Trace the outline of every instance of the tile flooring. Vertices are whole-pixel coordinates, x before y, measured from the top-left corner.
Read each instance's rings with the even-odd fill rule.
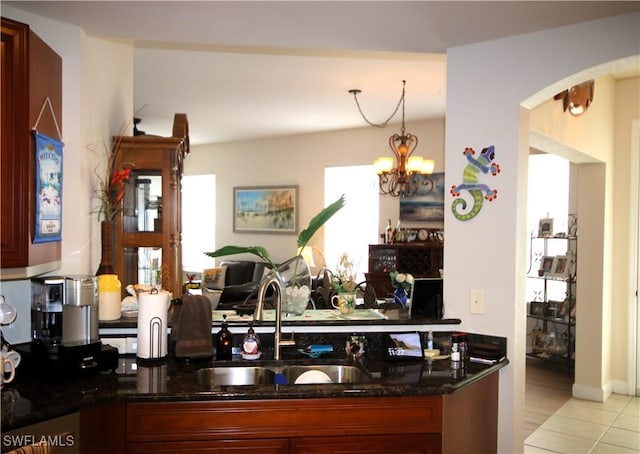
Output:
[[[580,454],[621,454],[640,453],[640,397],[612,394],[605,403],[584,400],[570,397],[570,392],[568,399],[565,390],[548,387],[545,391],[551,391],[548,397],[544,397],[539,388],[531,390],[533,386],[543,387],[542,381],[531,383],[540,372],[527,364],[527,376],[532,369],[533,378],[527,378],[527,402],[525,414],[525,427],[527,431],[524,448],[524,454],[559,453]],[[546,417],[543,411],[548,411],[554,400],[559,407],[547,419],[541,420]],[[565,380],[559,376],[553,384],[558,388],[563,388]],[[540,421],[539,427],[535,427],[537,417]]]

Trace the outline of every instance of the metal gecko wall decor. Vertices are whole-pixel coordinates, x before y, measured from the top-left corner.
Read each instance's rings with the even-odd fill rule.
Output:
[[[497,196],[497,189],[491,189],[488,185],[479,182],[479,177],[480,173],[496,176],[500,171],[500,166],[493,162],[495,155],[494,146],[492,145],[483,149],[477,158],[474,156],[476,152],[473,148],[467,147],[463,153],[468,162],[463,171],[462,184],[452,186],[450,192],[453,197],[456,197],[451,206],[452,212],[455,218],[461,221],[467,221],[476,217],[481,210],[485,199],[492,202]],[[472,198],[473,204],[467,212],[467,202],[464,198],[460,197],[463,190],[468,191]]]

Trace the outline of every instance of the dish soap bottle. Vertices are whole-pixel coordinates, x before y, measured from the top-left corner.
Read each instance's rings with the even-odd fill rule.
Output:
[[[254,330],[251,323],[248,330],[246,335],[243,340],[242,347],[242,355],[244,359],[258,359],[261,354],[259,349],[260,343],[259,339]]]
[[[226,319],[226,315],[224,313],[220,331],[216,335],[216,360],[232,360],[232,335],[228,328]]]

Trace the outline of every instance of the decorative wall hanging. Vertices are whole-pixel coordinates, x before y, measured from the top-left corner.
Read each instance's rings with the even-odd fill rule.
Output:
[[[297,233],[297,212],[298,186],[275,186],[271,187],[234,187],[233,232],[276,233]]]
[[[484,200],[493,201],[497,196],[497,190],[491,188],[487,185],[479,182],[479,173],[487,174],[490,173],[494,176],[500,172],[500,166],[493,162],[495,155],[494,146],[492,145],[481,151],[480,156],[474,158],[475,150],[469,147],[465,148],[463,153],[469,163],[465,167],[463,171],[462,180],[461,184],[452,186],[450,192],[453,197],[456,197],[451,206],[453,215],[460,221],[467,221],[472,219],[477,216],[482,208]],[[460,197],[463,190],[467,190],[473,200],[473,205],[467,211],[467,201],[462,197]]]
[[[35,187],[35,229],[33,243],[39,243],[60,241],[62,237],[62,171],[63,167],[62,156],[62,150],[63,146],[61,133],[50,98],[46,96],[38,116],[31,130],[34,135],[36,170]],[[59,140],[54,139],[39,132],[37,128],[44,112],[48,106]]]
[[[420,188],[413,197],[400,196],[400,218],[402,222],[415,222],[428,223],[439,227],[444,224],[444,173],[433,173],[430,178],[433,185],[433,190],[429,187]]]
[[[62,232],[62,153],[63,143],[35,131],[36,175],[36,201],[35,205],[36,213],[35,232],[33,242],[38,243],[57,241],[61,240]]]

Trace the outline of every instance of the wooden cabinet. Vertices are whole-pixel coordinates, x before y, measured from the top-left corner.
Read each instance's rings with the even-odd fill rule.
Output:
[[[394,271],[411,274],[415,277],[440,277],[439,270],[443,268],[443,244],[437,241],[421,243],[378,244],[369,246],[369,270],[366,276],[368,281],[372,282],[378,297],[382,298],[392,293],[393,289],[389,276],[389,272]]]
[[[289,453],[364,452],[378,453],[389,452],[439,453],[441,444],[442,414],[442,396],[409,396],[405,397],[308,399],[276,400],[149,403],[132,403],[127,405],[126,426],[127,452],[199,452],[199,447],[216,447],[216,452],[235,451],[244,446],[269,452]]]
[[[173,293],[174,297],[182,296],[181,195],[181,181],[184,159],[189,150],[188,124],[186,114],[175,114],[172,137],[138,136],[122,136],[114,138],[115,153],[115,168],[132,167],[132,171],[126,185],[122,211],[116,217],[114,226],[115,234],[115,271],[123,285],[123,294],[126,285],[138,283],[157,285]]]
[[[454,454],[471,452],[480,454],[497,452],[498,423],[498,395],[499,373],[493,373],[448,394],[424,396],[415,395],[378,397],[315,398],[227,401],[153,402],[134,402],[126,404],[126,453],[201,452],[240,452],[246,447],[268,453],[423,453],[427,454],[448,453]]]
[[[38,117],[45,102],[48,97],[59,128],[62,131],[62,59],[26,25],[6,18],[2,18],[1,75],[1,106],[0,201],[0,265],[3,279],[20,279],[55,270],[60,267],[61,253],[61,241],[33,244],[35,228],[35,152],[34,137],[31,130],[37,123],[37,130],[53,138],[59,139],[55,121],[48,106],[38,122]]]

